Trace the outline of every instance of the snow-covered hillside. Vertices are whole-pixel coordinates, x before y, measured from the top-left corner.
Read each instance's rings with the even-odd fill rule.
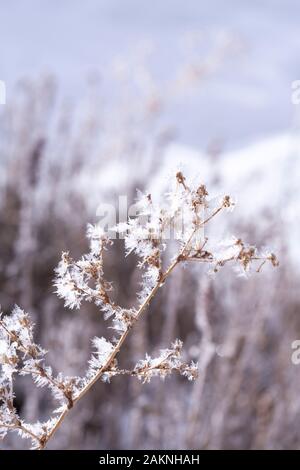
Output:
[[[235,221],[256,226],[261,233],[273,231],[270,242],[278,251],[283,240],[292,250],[294,261],[300,254],[299,242],[300,236],[300,209],[299,205],[300,195],[299,189],[300,173],[300,138],[292,134],[282,134],[266,138],[241,149],[224,153],[215,158],[199,150],[178,144],[170,144],[155,166],[155,170],[149,171],[149,165],[144,155],[137,165],[125,159],[110,161],[95,172],[95,167],[90,173],[85,171],[78,175],[77,186],[84,198],[89,194],[89,210],[95,214],[95,205],[102,202],[111,203],[112,194],[133,196],[127,193],[132,184],[136,184],[136,188],[149,192],[156,197],[162,196],[169,186],[170,180],[180,168],[191,181],[206,183],[212,198],[228,192],[237,202],[236,208],[232,216]],[[148,181],[144,187],[140,187],[138,181]]]
[[[225,153],[215,159],[197,150],[178,145],[173,145],[168,148],[161,163],[159,171],[149,186],[151,192],[163,191],[162,180],[166,182],[170,176],[179,166],[187,176],[196,178],[207,184],[212,190],[212,196],[222,193],[229,193],[234,196],[237,201],[235,216],[242,222],[250,221],[254,224],[259,221],[260,229],[266,228],[275,221],[276,232],[285,237],[285,241],[292,250],[294,255],[300,256],[299,240],[300,236],[300,193],[299,189],[300,173],[300,137],[290,134],[281,134],[261,140],[245,148]],[[274,235],[274,243],[278,243],[278,239]]]
[[[182,167],[189,177],[195,175],[202,180],[211,184],[216,180],[220,180],[222,190],[233,192],[247,210],[247,216],[267,208],[272,209],[282,206],[286,203],[294,209],[293,216],[296,216],[297,202],[297,188],[300,177],[300,138],[287,134],[282,134],[259,141],[245,148],[221,154],[217,159],[213,159],[208,155],[195,149],[189,148],[179,145],[171,145],[167,150],[161,163],[160,170],[151,185],[158,186],[162,176],[167,178],[173,168]],[[286,217],[288,212],[292,215],[291,209],[284,211]]]

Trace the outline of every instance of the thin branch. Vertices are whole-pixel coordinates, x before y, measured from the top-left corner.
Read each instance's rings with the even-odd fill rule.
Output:
[[[32,438],[36,440],[40,443],[41,441],[39,437],[31,431],[21,424],[14,424],[16,425],[8,424],[1,424],[0,422],[0,428],[5,428],[9,430],[21,430],[26,433]]]
[[[121,336],[106,363],[100,368],[98,372],[94,377],[81,391],[78,396],[74,398],[73,402],[73,406],[82,399],[91,388],[99,379],[107,369],[109,369],[112,363],[119,352],[122,346],[126,339],[131,328],[127,328]],[[134,317],[135,322],[138,320],[157,292],[161,285],[171,273],[180,261],[177,258],[169,267],[161,277],[155,286],[149,294],[137,312],[135,318]],[[69,409],[65,409],[60,415],[58,420],[55,425],[45,439],[45,442],[41,446],[41,448],[45,448],[48,442],[53,436],[70,411]]]
[[[221,206],[216,209],[208,218],[198,224],[193,230],[184,246],[181,250],[179,254],[163,274],[161,274],[155,285],[139,308],[134,318],[134,324],[138,321],[144,311],[149,305],[151,301],[156,294],[160,287],[165,281],[179,263],[188,259],[188,255],[186,255],[186,250],[188,249],[191,242],[198,229],[206,224],[216,216],[225,206],[223,201]],[[95,376],[91,379],[73,400],[73,406],[79,402],[108,369],[109,369],[124,343],[133,325],[130,325],[121,335],[115,347],[104,365],[99,370]],[[45,438],[40,448],[45,448],[47,444],[59,428],[66,417],[69,413],[70,409],[66,408],[60,415],[58,420],[50,432]]]
[[[242,241],[238,240],[236,244],[241,247],[240,251],[234,255],[224,259],[217,260],[212,253],[204,250],[207,238],[200,247],[192,243],[195,235],[202,227],[208,223],[224,208],[230,208],[233,204],[229,196],[225,196],[220,206],[215,209],[207,218],[201,221],[197,211],[200,203],[204,208],[207,194],[205,185],[200,186],[196,192],[192,192],[186,184],[184,176],[179,172],[176,176],[178,181],[183,187],[185,191],[194,197],[191,204],[196,217],[190,228],[191,232],[187,240],[182,240],[183,247],[163,273],[162,268],[161,251],[158,242],[150,237],[150,256],[147,250],[144,255],[141,248],[138,254],[142,253],[142,260],[139,267],[147,264],[150,271],[146,272],[145,279],[149,276],[150,284],[145,284],[144,296],[139,307],[126,312],[112,302],[106,292],[108,283],[101,279],[102,275],[103,234],[89,226],[90,239],[94,242],[99,240],[100,246],[100,252],[91,245],[91,254],[98,258],[97,265],[90,264],[90,270],[86,270],[79,264],[74,262],[67,253],[63,254],[61,263],[57,269],[58,275],[56,284],[58,296],[65,299],[65,304],[71,308],[79,307],[82,300],[94,300],[108,315],[115,314],[114,321],[122,323],[120,337],[114,345],[103,338],[95,338],[99,343],[104,342],[105,346],[103,355],[98,349],[98,354],[104,358],[99,361],[93,356],[91,362],[92,366],[84,381],[75,377],[73,381],[80,380],[82,389],[70,387],[71,382],[61,382],[52,376],[51,368],[49,374],[45,368],[39,364],[40,357],[46,353],[38,346],[33,343],[32,336],[32,325],[27,329],[29,340],[26,347],[27,338],[23,342],[15,331],[10,331],[10,327],[0,320],[0,327],[4,328],[9,337],[4,339],[10,347],[10,341],[15,344],[12,348],[13,354],[7,349],[7,361],[12,360],[11,365],[19,362],[17,351],[29,356],[36,361],[33,366],[26,369],[26,363],[23,363],[24,368],[19,367],[19,372],[39,376],[45,379],[42,384],[50,386],[52,392],[56,387],[68,401],[63,407],[54,424],[39,437],[22,424],[20,420],[16,420],[15,424],[0,426],[14,430],[19,429],[38,441],[38,449],[44,449],[61,425],[71,410],[88,392],[93,386],[105,373],[142,376],[151,378],[151,371],[161,371],[163,377],[173,370],[177,370],[190,379],[196,378],[197,371],[193,362],[191,366],[179,361],[172,363],[172,356],[177,357],[175,348],[172,352],[165,351],[165,357],[161,356],[161,360],[156,364],[147,359],[136,366],[134,370],[117,369],[115,360],[132,328],[142,315],[166,280],[181,261],[198,261],[213,264],[216,271],[230,261],[240,262],[245,272],[252,261],[257,260],[263,261],[257,269],[258,273],[266,261],[270,260],[273,266],[277,266],[278,262],[274,253],[264,257],[258,257],[255,248],[251,247],[246,249]],[[89,287],[90,272],[99,285],[99,291]],[[64,278],[67,268],[72,285],[69,287],[69,278]],[[66,297],[66,286],[70,288],[71,298]],[[162,230],[163,219],[159,216],[160,234]],[[82,260],[90,263],[88,255],[85,255]],[[76,273],[79,277],[81,284],[76,280]],[[134,240],[138,246],[140,238]],[[73,274],[74,265],[77,268]],[[129,245],[130,251],[133,247]]]

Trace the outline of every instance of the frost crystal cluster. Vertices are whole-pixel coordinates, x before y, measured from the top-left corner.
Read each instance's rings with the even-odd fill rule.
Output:
[[[74,260],[69,253],[64,253],[56,270],[55,284],[57,295],[64,300],[66,306],[72,309],[79,309],[84,301],[93,302],[110,322],[116,334],[112,340],[102,337],[95,337],[92,341],[94,349],[84,377],[68,377],[59,372],[57,376],[46,362],[46,352],[34,340],[32,323],[27,313],[16,306],[10,315],[1,315],[0,322],[0,437],[4,438],[9,431],[17,432],[22,438],[30,438],[34,449],[43,449],[64,420],[67,414],[88,391],[98,379],[108,382],[116,375],[130,375],[146,383],[154,377],[165,378],[174,372],[194,381],[198,370],[196,362],[186,363],[182,358],[182,342],[176,339],[169,349],[162,349],[157,359],[147,355],[130,370],[119,368],[117,357],[128,334],[173,270],[179,265],[195,262],[208,264],[211,272],[215,273],[228,263],[232,263],[244,273],[249,273],[254,265],[257,272],[268,260],[274,267],[279,263],[273,253],[259,254],[255,247],[246,245],[240,238],[233,238],[214,247],[210,243],[209,238],[204,236],[204,228],[220,211],[232,209],[234,203],[229,196],[223,196],[215,207],[210,207],[207,190],[204,185],[189,187],[181,171],[176,176],[172,189],[165,197],[166,204],[155,204],[151,195],[139,195],[139,215],[114,228],[124,236],[126,255],[133,253],[139,258],[138,266],[142,271],[141,288],[137,295],[136,305],[131,308],[122,308],[111,299],[112,284],[104,278],[103,253],[113,243],[101,227],[88,225],[87,234],[90,245],[89,252],[79,260]],[[48,387],[57,406],[47,422],[26,423],[18,414],[14,400],[14,379],[17,374],[21,376],[29,375],[38,387]]]

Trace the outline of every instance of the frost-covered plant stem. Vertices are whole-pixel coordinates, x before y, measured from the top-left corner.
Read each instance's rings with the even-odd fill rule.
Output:
[[[111,242],[100,226],[88,226],[87,234],[90,241],[90,252],[77,261],[73,260],[68,253],[63,253],[61,261],[56,271],[57,275],[55,283],[58,295],[65,300],[65,305],[71,308],[80,308],[82,301],[94,302],[104,313],[104,318],[112,318],[113,327],[117,332],[117,337],[110,341],[102,337],[92,339],[95,350],[89,362],[89,367],[84,377],[64,377],[60,372],[55,378],[51,367],[45,365],[46,352],[33,341],[33,326],[27,314],[17,306],[10,316],[0,317],[0,363],[2,371],[0,378],[0,437],[4,437],[9,430],[17,430],[22,437],[30,437],[33,441],[33,448],[44,449],[62,424],[72,408],[80,401],[100,378],[106,381],[117,375],[132,375],[145,383],[150,381],[156,375],[163,379],[173,372],[178,372],[189,380],[196,379],[198,368],[196,363],[187,364],[181,360],[182,343],[177,339],[169,349],[161,350],[159,358],[153,359],[147,355],[145,359],[138,362],[132,371],[118,368],[117,357],[129,333],[140,318],[161,287],[179,264],[195,261],[211,264],[213,273],[217,272],[226,264],[232,262],[245,273],[249,272],[253,263],[260,260],[259,272],[267,260],[274,266],[278,266],[278,262],[274,254],[259,255],[255,247],[248,246],[240,239],[232,238],[221,252],[210,243],[200,230],[224,209],[231,208],[234,204],[229,196],[224,196],[207,217],[203,214],[209,207],[205,185],[189,189],[181,172],[176,176],[176,189],[168,195],[170,206],[169,210],[153,204],[151,195],[143,196],[140,201],[143,222],[138,219],[129,219],[127,224],[121,224],[115,229],[122,233],[126,232],[125,246],[129,255],[132,251],[141,259],[137,266],[143,270],[141,291],[138,295],[138,304],[137,308],[126,309],[114,303],[110,297],[111,284],[104,279],[103,264],[103,252]],[[20,419],[14,406],[13,377],[17,373],[22,376],[31,375],[37,386],[49,388],[55,400],[59,401],[60,407],[54,412],[56,416],[43,423],[27,424]],[[165,233],[172,228],[177,228],[175,219],[179,216],[185,218],[184,230],[180,232],[178,240],[180,244],[167,268],[163,269],[163,253],[167,247]]]
[[[191,241],[194,234],[195,234],[195,229],[186,244],[176,259],[169,266],[143,303],[139,308],[134,319],[135,324],[139,319],[154,297],[159,289],[164,283],[168,277],[179,263],[185,259],[184,254]],[[90,380],[82,390],[78,396],[73,400],[73,406],[82,399],[91,388],[101,377],[105,371],[109,369],[120,350],[128,335],[133,325],[132,325],[126,329],[119,339],[114,349],[106,362],[92,380]],[[61,413],[58,420],[45,441],[40,447],[41,449],[45,447],[50,439],[51,439],[69,413],[70,409],[68,408]],[[203,224],[208,222],[212,217],[203,222]],[[214,215],[220,211],[218,210]]]

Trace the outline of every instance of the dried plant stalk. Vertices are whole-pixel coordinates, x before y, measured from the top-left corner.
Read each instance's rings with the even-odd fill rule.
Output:
[[[245,244],[241,239],[235,238],[217,248],[210,245],[209,239],[203,236],[203,228],[222,211],[230,209],[235,205],[229,196],[224,196],[215,207],[211,208],[208,199],[208,193],[204,184],[194,188],[189,187],[182,173],[178,171],[172,191],[167,195],[168,207],[164,208],[159,205],[154,205],[151,195],[141,196],[139,202],[140,214],[142,218],[129,219],[127,223],[118,225],[115,229],[125,234],[125,246],[128,254],[134,252],[140,259],[138,267],[143,270],[142,288],[138,295],[138,306],[126,310],[110,299],[111,284],[105,280],[103,266],[103,253],[112,242],[100,226],[88,226],[87,235],[90,241],[90,252],[75,262],[68,253],[63,253],[61,261],[56,271],[55,283],[58,296],[64,299],[65,305],[71,308],[80,308],[83,301],[93,302],[103,311],[105,319],[110,318],[118,336],[111,341],[104,338],[95,337],[92,342],[95,349],[89,362],[85,377],[64,377],[61,372],[55,377],[51,367],[45,364],[45,351],[33,341],[33,326],[28,315],[16,306],[11,315],[3,316],[0,321],[0,355],[2,372],[0,382],[0,436],[4,438],[8,431],[17,431],[21,436],[32,439],[32,448],[43,449],[62,424],[72,408],[80,401],[100,378],[106,382],[116,375],[128,375],[139,378],[143,383],[148,382],[155,376],[163,378],[176,371],[190,380],[197,378],[198,366],[193,361],[189,364],[181,360],[182,344],[181,340],[175,340],[169,349],[162,350],[159,357],[154,359],[147,355],[132,370],[118,368],[117,357],[129,333],[167,279],[178,265],[195,261],[208,264],[213,274],[229,263],[233,263],[244,273],[248,273],[254,263],[259,262],[258,273],[268,260],[273,266],[279,265],[274,253],[258,254],[256,248]],[[31,375],[37,386],[48,387],[59,404],[54,416],[44,423],[29,424],[20,419],[14,406],[13,380],[15,374],[24,375]],[[165,252],[171,229],[175,229],[178,247],[167,268],[163,269]],[[178,220],[185,221],[178,232],[177,224]]]

